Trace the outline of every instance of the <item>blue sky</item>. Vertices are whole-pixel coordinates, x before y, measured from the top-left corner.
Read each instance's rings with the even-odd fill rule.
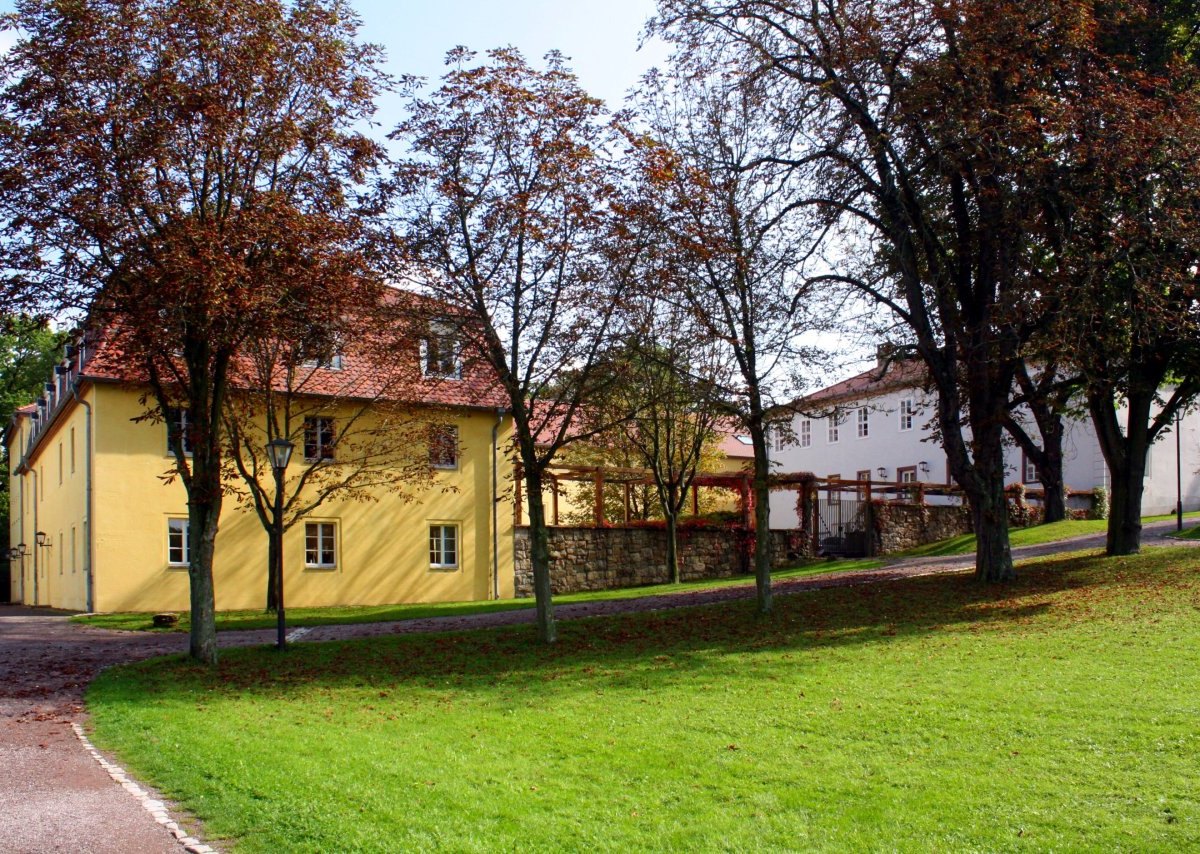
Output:
[[[363,18],[363,38],[386,47],[390,72],[416,74],[434,79],[441,75],[446,51],[460,44],[482,52],[492,47],[515,46],[530,60],[539,60],[548,51],[556,48],[568,56],[585,89],[608,102],[611,109],[618,106],[625,93],[650,66],[664,62],[667,48],[657,41],[638,51],[641,28],[655,10],[654,0],[444,0],[440,3],[392,2],[385,0],[357,0],[354,4]],[[382,115],[385,124],[393,117]]]

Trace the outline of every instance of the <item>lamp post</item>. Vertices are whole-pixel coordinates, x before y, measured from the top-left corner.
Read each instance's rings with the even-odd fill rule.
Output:
[[[286,645],[282,536],[283,532],[283,479],[294,447],[293,443],[277,436],[266,444],[274,475],[275,484],[274,509],[272,531],[275,559],[275,564],[270,570],[275,573],[276,585],[277,627],[277,648],[282,651]]]
[[[1183,531],[1182,479],[1181,474],[1181,419],[1180,412],[1177,410],[1175,414],[1175,427],[1177,462],[1177,505],[1176,509],[1177,521],[1177,531]]]

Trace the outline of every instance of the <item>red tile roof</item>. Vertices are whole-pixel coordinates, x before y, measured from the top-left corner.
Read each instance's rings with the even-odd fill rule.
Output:
[[[490,366],[465,357],[471,348],[465,348],[460,377],[430,377],[422,375],[420,335],[397,337],[369,333],[340,347],[341,366],[302,369],[293,380],[293,392],[316,396],[363,400],[379,399],[399,403],[493,409],[509,407],[508,399]],[[145,384],[148,376],[142,367],[128,359],[121,344],[119,331],[111,330],[92,345],[81,375],[86,381]],[[414,302],[417,316],[432,317],[438,314],[435,303],[417,295],[403,292],[390,292],[385,298],[388,307],[397,307],[408,301]],[[246,389],[262,386],[251,358],[243,356],[235,366],[231,379],[233,386]],[[286,390],[287,383],[283,372],[276,372],[271,381],[276,390]]]
[[[813,408],[850,400],[861,400],[879,396],[898,389],[924,387],[927,382],[927,373],[924,363],[918,359],[898,359],[889,363],[881,376],[881,368],[876,367],[795,401],[792,408],[797,409]]]

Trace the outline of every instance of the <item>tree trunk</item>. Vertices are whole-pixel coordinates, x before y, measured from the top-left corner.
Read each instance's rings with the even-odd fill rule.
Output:
[[[530,548],[536,611],[537,640],[546,644],[555,643],[557,636],[552,600],[548,535],[542,491],[542,473],[534,467],[526,464],[525,471],[525,480],[529,514]]]
[[[278,564],[277,544],[273,526],[268,531],[268,564],[266,598],[266,605],[265,610],[269,612],[275,612],[278,606],[276,568]]]
[[[665,511],[666,565],[670,582],[676,584],[681,582],[677,544],[677,518],[674,509]]]
[[[1110,511],[1108,521],[1106,551],[1108,555],[1130,555],[1140,552],[1141,522],[1141,508],[1144,488],[1145,454],[1144,450],[1141,454],[1127,453],[1120,468],[1110,471],[1111,479]]]
[[[189,542],[195,544],[191,549],[189,565],[190,595],[190,626],[189,653],[192,658],[209,665],[216,665],[218,656],[218,649],[215,622],[215,595],[212,567],[221,503],[218,491],[216,498],[203,501],[189,501]]]
[[[1149,426],[1153,397],[1153,391],[1131,391],[1127,396],[1126,430],[1121,430],[1114,403],[1116,395],[1112,389],[1094,387],[1089,389],[1088,402],[1097,436],[1109,470],[1110,478],[1110,506],[1107,532],[1106,551],[1107,555],[1126,555],[1139,553],[1141,530],[1141,508],[1147,452],[1150,445]]]
[[[1065,487],[1062,474],[1062,461],[1060,452],[1056,469],[1053,464],[1049,465],[1041,473],[1041,482],[1044,490],[1043,503],[1043,523],[1059,522],[1067,518]]]
[[[1002,583],[1015,579],[1016,575],[1013,565],[1009,539],[1007,515],[1007,500],[1001,479],[999,487],[981,491],[978,495],[971,495],[971,509],[976,535],[976,579],[989,583]]]
[[[988,583],[1002,583],[1016,578],[1009,539],[1007,497],[1005,492],[1004,461],[1002,438],[1003,429],[997,421],[974,431],[972,446],[973,466],[964,489],[970,502],[976,537],[976,580]]]
[[[757,610],[760,615],[770,614],[773,608],[773,596],[771,587],[772,547],[769,525],[769,463],[765,432],[760,418],[748,426],[752,439],[754,455],[754,470],[752,484],[754,503],[754,570],[756,585],[756,598]]]

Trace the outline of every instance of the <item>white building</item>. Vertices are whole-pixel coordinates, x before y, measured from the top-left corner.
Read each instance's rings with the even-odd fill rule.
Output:
[[[952,484],[947,459],[930,426],[936,415],[936,393],[924,391],[925,367],[918,360],[892,361],[819,391],[796,402],[788,430],[775,430],[771,450],[773,469],[778,472],[810,472],[819,477],[882,482],[919,482],[943,486]],[[1182,461],[1177,457],[1174,433],[1163,433],[1150,452],[1142,511],[1147,515],[1173,512],[1176,506],[1177,460],[1182,476],[1184,509],[1200,509],[1200,414],[1190,413],[1181,420]],[[1109,473],[1090,420],[1067,420],[1063,439],[1064,481],[1068,489],[1086,491],[1109,484]],[[1008,483],[1019,482],[1040,489],[1036,468],[1026,460],[1023,451],[1014,443],[1005,451]],[[772,495],[771,513],[772,527],[785,528],[797,525],[794,494],[781,491]]]

